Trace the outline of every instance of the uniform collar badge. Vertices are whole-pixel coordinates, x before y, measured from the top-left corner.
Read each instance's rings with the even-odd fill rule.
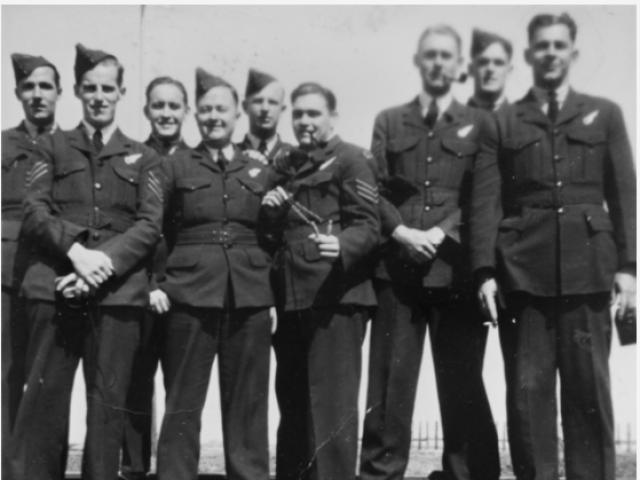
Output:
[[[458,130],[457,134],[459,138],[464,138],[471,132],[474,127],[474,125],[473,124],[464,127],[459,130]]]
[[[135,164],[140,157],[142,157],[142,154],[140,153],[136,154],[133,154],[125,157],[124,160],[127,165],[131,165]]]
[[[584,125],[588,125],[592,124],[595,119],[599,113],[599,110],[595,110],[583,118],[583,123]]]

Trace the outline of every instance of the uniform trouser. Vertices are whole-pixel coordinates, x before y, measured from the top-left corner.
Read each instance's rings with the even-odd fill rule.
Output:
[[[83,453],[82,476],[84,480],[114,480],[117,476],[120,450],[123,432],[124,410],[133,356],[138,345],[139,331],[139,320],[144,310],[134,307],[111,306],[107,307],[94,306],[72,309],[62,304],[44,301],[28,301],[29,341],[26,364],[26,387],[19,410],[14,433],[16,451],[12,454],[13,470],[16,480],[34,480],[57,479],[64,468],[63,462],[67,441],[67,431],[73,383],[78,363],[82,358],[86,387],[87,409],[87,431]]]
[[[411,444],[411,427],[422,355],[427,326],[429,330],[442,423],[444,443],[442,462],[446,477],[456,479],[499,479],[500,467],[497,435],[482,378],[483,361],[487,335],[487,328],[474,302],[466,291],[459,295],[453,289],[430,289],[393,284],[389,282],[377,282],[378,308],[372,322],[367,409],[364,424],[360,474],[363,479],[402,479],[407,466]]]
[[[18,410],[24,387],[24,363],[26,354],[28,331],[23,299],[19,298],[17,290],[2,286],[2,293],[2,419],[2,469],[6,472],[9,468],[9,451],[12,445],[12,434]]]
[[[575,296],[537,297],[517,292],[507,298],[507,312],[500,318],[500,336],[506,372],[508,429],[514,472],[519,480],[556,480],[558,476],[558,456],[556,389],[556,375],[559,371],[562,426],[564,438],[565,467],[567,480],[613,480],[615,476],[615,449],[613,431],[613,418],[608,365],[611,337],[611,323],[608,293]]]
[[[243,308],[231,309],[197,308],[174,304],[166,319],[166,341],[163,347],[162,362],[166,392],[166,408],[158,443],[158,479],[163,480],[197,480],[200,445],[201,419],[215,355],[218,354],[223,438],[227,479],[267,480],[269,475],[268,428],[268,390],[271,336],[271,325],[268,308]]]
[[[309,309],[293,312],[278,313],[278,328],[274,337],[274,345],[277,361],[275,389],[281,417],[277,434],[276,475],[277,480],[344,480],[355,479],[357,458],[358,430],[358,394],[361,371],[361,351],[367,315],[364,307],[342,306],[332,306],[327,308]]]
[[[147,311],[142,319],[140,345],[133,361],[130,386],[126,401],[127,409],[125,417],[122,462],[121,471],[124,476],[145,474],[149,472],[151,459],[152,437],[153,404],[155,377],[160,359],[164,320],[164,316],[156,315]]]

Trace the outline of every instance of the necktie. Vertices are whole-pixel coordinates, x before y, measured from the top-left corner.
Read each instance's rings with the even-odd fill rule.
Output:
[[[267,146],[266,141],[262,140],[261,139],[258,149],[259,153],[266,157],[267,155]]]
[[[424,120],[426,126],[432,131],[437,121],[438,115],[438,106],[434,97],[429,105],[427,113]]]
[[[552,90],[548,92],[548,110],[547,114],[550,120],[555,123],[558,116],[559,110],[559,106],[557,98],[557,93]]]
[[[217,162],[222,170],[224,171],[225,170],[228,163],[228,161],[224,154],[223,150],[219,148],[217,155]]]
[[[99,154],[104,146],[102,137],[102,133],[100,129],[96,129],[93,135],[93,140],[92,138],[93,143],[96,153],[98,153]]]

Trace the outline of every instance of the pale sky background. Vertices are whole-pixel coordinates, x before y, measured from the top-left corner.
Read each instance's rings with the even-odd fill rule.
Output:
[[[170,75],[185,83],[193,109],[195,67],[201,67],[232,82],[242,96],[250,66],[278,76],[289,92],[302,81],[315,80],[333,89],[337,97],[340,119],[337,129],[342,138],[365,147],[369,145],[374,116],[384,108],[412,100],[421,86],[411,59],[421,30],[436,23],[449,23],[461,33],[466,58],[473,26],[498,33],[512,40],[514,47],[514,70],[506,92],[511,101],[522,97],[531,85],[531,73],[523,59],[528,21],[537,13],[570,13],[579,25],[577,44],[581,54],[572,74],[572,85],[581,92],[607,97],[621,105],[635,154],[637,150],[636,119],[636,6],[326,6],[155,6],[2,6],[2,109],[2,130],[17,125],[23,116],[13,92],[15,85],[9,54],[16,52],[44,56],[59,68],[64,92],[58,106],[57,120],[63,129],[74,128],[80,121],[81,105],[73,95],[74,46],[78,41],[90,48],[103,49],[117,56],[125,67],[127,93],[118,108],[117,122],[125,134],[143,141],[151,131],[142,113],[145,86],[156,76]],[[636,346],[621,348],[615,336],[610,361],[616,423],[622,426],[620,433],[626,435],[626,422],[636,423]],[[495,418],[501,429],[505,419],[505,388],[497,331],[490,331],[484,374]],[[426,347],[414,419],[433,422],[439,419],[430,349]],[[217,377],[214,373],[203,421],[202,441],[221,439]],[[78,374],[72,408],[71,443],[82,443],[85,429],[84,387]],[[187,142],[194,146],[199,139],[195,121],[191,115],[182,129]],[[277,405],[272,392],[269,405],[270,437],[274,442],[278,419]],[[462,103],[472,94],[472,82],[455,86],[454,94]],[[281,120],[280,133],[284,140],[293,141],[288,110]],[[234,141],[240,140],[248,128],[245,115],[237,125]],[[360,406],[363,412],[368,350],[366,345]],[[160,411],[164,397],[160,374],[157,379]]]

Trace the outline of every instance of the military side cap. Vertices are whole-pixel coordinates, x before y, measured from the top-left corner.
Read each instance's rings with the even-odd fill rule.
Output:
[[[76,46],[76,58],[74,68],[76,83],[80,83],[84,74],[94,68],[98,64],[106,59],[111,58],[117,60],[117,57],[104,51],[89,49],[78,43]]]
[[[225,80],[220,77],[215,76],[206,71],[199,67],[196,70],[196,100],[202,96],[208,91],[212,88],[220,86],[228,87],[233,91],[235,91],[233,87]]]
[[[28,77],[29,77],[34,70],[40,67],[46,66],[51,68],[58,74],[56,67],[42,56],[35,56],[24,54],[15,53],[11,55],[16,84]]]
[[[269,84],[277,81],[276,78],[268,74],[259,71],[254,69],[250,69],[249,73],[248,80],[245,92],[245,97],[248,97],[252,95],[261,91],[265,87]]]
[[[473,58],[482,53],[486,48],[495,43],[500,43],[507,53],[510,58],[512,54],[512,45],[510,41],[499,35],[481,30],[477,29],[474,29],[472,34],[471,53],[471,57]]]

